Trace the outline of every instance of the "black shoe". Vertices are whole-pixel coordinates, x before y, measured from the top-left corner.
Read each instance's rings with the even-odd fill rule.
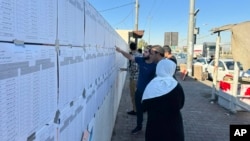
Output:
[[[136,126],[136,128],[131,131],[131,134],[135,134],[134,135],[139,133],[142,129],[142,127],[140,126]]]
[[[136,115],[136,112],[132,110],[132,111],[127,112],[127,114],[132,115]]]

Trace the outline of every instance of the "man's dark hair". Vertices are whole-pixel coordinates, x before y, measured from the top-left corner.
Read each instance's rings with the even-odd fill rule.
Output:
[[[164,51],[170,53],[171,55],[171,49],[169,45],[164,45],[163,47]]]
[[[130,45],[130,49],[132,50],[136,50],[137,48],[136,44],[133,42],[131,42]]]
[[[132,42],[130,44],[130,50],[133,51],[137,50],[137,46],[136,43]],[[130,68],[132,63],[130,59],[129,61],[129,66]],[[128,53],[132,55],[132,52],[130,52]]]
[[[140,53],[142,53],[142,49],[140,48],[139,48],[136,50]]]

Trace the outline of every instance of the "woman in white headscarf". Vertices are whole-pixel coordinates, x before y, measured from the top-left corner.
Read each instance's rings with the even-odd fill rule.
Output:
[[[175,72],[176,64],[168,59],[164,59],[159,61],[156,68],[156,76],[147,86],[144,92],[142,100],[143,105],[148,114],[146,129],[146,133],[145,137],[146,141],[184,141],[184,132],[181,111],[180,111],[183,107],[185,98],[183,89],[181,85],[172,77]]]

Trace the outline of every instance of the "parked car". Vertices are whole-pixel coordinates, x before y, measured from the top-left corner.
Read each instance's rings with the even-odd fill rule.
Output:
[[[204,57],[199,57],[201,58],[197,58],[194,62],[193,64],[196,65],[201,65],[203,69],[202,68],[203,72],[207,72],[207,68],[209,63],[208,64],[209,61],[210,60]]]
[[[186,64],[187,62],[187,54],[183,53],[174,53],[172,54],[176,57],[177,61],[177,67],[178,71],[180,68],[180,64]]]
[[[224,77],[227,76],[233,76],[234,70],[234,63],[233,59],[219,59],[218,66],[218,74],[217,79],[218,81],[223,80]],[[214,60],[212,61],[211,61],[207,67],[208,76],[211,80],[212,79],[214,75],[214,71],[215,67],[214,69],[215,60]],[[239,77],[250,77],[250,72],[248,71],[244,72],[243,69],[242,65],[239,62],[237,63],[240,70]]]

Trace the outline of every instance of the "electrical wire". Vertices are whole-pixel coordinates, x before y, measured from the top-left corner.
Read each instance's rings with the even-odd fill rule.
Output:
[[[131,10],[127,16],[119,22],[113,26],[117,26],[125,22],[128,18],[133,12],[133,10]]]
[[[103,10],[97,11],[100,12],[104,12],[112,10],[123,7],[130,5],[135,4],[135,2],[130,2],[132,3],[129,3],[118,6],[111,8]]]
[[[147,26],[148,22],[152,22],[149,20],[151,20],[153,16],[151,14],[156,2],[157,1],[152,1],[155,3],[152,4],[150,9],[148,13],[148,17],[147,15],[148,18],[144,25],[144,28]]]

